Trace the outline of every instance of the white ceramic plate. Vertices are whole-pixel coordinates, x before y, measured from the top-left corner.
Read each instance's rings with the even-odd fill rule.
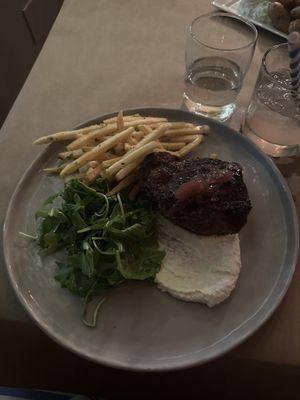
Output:
[[[143,115],[166,116],[171,120],[184,121],[202,124],[207,122],[211,127],[211,133],[197,151],[200,156],[208,156],[214,151],[221,159],[238,161],[243,167],[245,180],[253,206],[246,225],[240,233],[242,261],[242,268],[237,287],[228,300],[212,309],[202,305],[182,302],[146,283],[130,282],[112,290],[102,310],[97,329],[90,329],[83,325],[80,319],[80,300],[65,290],[61,289],[53,277],[55,268],[54,257],[41,258],[36,245],[21,237],[18,232],[33,232],[35,227],[34,214],[45,198],[61,186],[59,179],[40,173],[41,168],[54,164],[61,145],[51,145],[37,158],[24,174],[11,199],[4,226],[4,249],[8,272],[13,287],[22,304],[38,325],[54,340],[73,351],[87,358],[110,366],[138,370],[166,370],[177,369],[202,363],[220,356],[250,336],[273,312],[285,294],[293,274],[298,252],[298,229],[295,208],[287,185],[273,163],[248,140],[225,125],[179,110],[153,109],[132,110]],[[109,118],[111,114],[86,122],[83,126]]]

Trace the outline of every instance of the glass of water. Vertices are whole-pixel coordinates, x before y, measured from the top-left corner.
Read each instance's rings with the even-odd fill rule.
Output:
[[[253,141],[266,153],[274,157],[292,156],[299,154],[300,134],[300,93],[296,93],[291,89],[290,78],[288,50],[288,45],[285,43],[270,48],[263,57],[261,67],[250,103],[246,113],[243,128],[243,133]]]
[[[195,19],[189,27],[186,48],[186,63],[184,101],[187,108],[192,112],[222,121],[229,119],[234,111],[236,98],[242,86],[243,80],[252,60],[257,38],[257,30],[253,24],[233,15],[220,12],[212,12]]]

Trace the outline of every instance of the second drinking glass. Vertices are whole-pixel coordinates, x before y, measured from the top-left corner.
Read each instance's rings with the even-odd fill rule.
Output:
[[[192,112],[223,121],[229,119],[234,111],[236,98],[242,86],[243,80],[252,60],[257,38],[257,30],[253,24],[233,15],[220,12],[213,12],[196,18],[189,27],[186,48],[186,67],[184,100],[186,107]]]

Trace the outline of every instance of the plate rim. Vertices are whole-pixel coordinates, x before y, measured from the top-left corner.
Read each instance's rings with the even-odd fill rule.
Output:
[[[231,135],[237,135],[242,142],[254,150],[280,184],[288,201],[287,205],[290,209],[292,217],[292,227],[294,247],[290,259],[289,269],[281,267],[279,274],[268,296],[254,314],[228,334],[211,346],[214,350],[197,359],[197,352],[181,357],[179,362],[175,365],[168,365],[164,360],[161,364],[158,360],[152,361],[150,368],[146,362],[136,365],[131,365],[121,360],[113,360],[101,359],[101,352],[99,357],[87,354],[81,349],[70,343],[64,337],[49,328],[45,319],[41,319],[31,308],[22,292],[18,290],[10,260],[10,247],[7,237],[14,204],[18,194],[26,182],[30,171],[49,151],[49,145],[39,153],[26,169],[17,184],[10,199],[3,225],[3,248],[6,271],[16,296],[29,316],[39,328],[58,344],[84,358],[99,364],[125,370],[151,372],[173,371],[192,367],[206,363],[222,356],[245,341],[252,335],[269,319],[281,302],[287,291],[293,276],[298,257],[299,241],[298,219],[295,205],[287,183],[275,164],[249,139],[226,125],[214,120],[200,116],[178,108],[150,107],[124,109],[124,113],[171,113],[186,115],[202,123],[206,121],[208,123],[229,131]],[[87,120],[77,125],[74,129],[83,127],[93,123],[116,115],[118,111],[104,114]],[[283,274],[283,282],[279,281]],[[251,327],[247,325],[252,321]]]

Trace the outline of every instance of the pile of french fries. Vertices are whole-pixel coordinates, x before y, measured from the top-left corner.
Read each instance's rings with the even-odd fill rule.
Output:
[[[62,141],[71,141],[66,147],[66,151],[62,152],[58,155],[61,160],[61,166],[43,169],[48,173],[55,173],[64,179],[70,175],[80,178],[88,184],[101,176],[108,180],[112,188],[107,194],[108,196],[115,195],[125,188],[133,186],[129,196],[133,199],[138,192],[138,185],[137,181],[138,169],[145,157],[152,152],[165,151],[180,157],[184,156],[190,152],[203,141],[203,135],[209,132],[208,125],[198,126],[190,123],[180,122],[170,122],[167,118],[149,117],[143,117],[138,114],[124,116],[121,110],[117,116],[104,120],[102,123],[75,130],[60,132],[45,136],[35,140],[33,144],[45,144]]]

